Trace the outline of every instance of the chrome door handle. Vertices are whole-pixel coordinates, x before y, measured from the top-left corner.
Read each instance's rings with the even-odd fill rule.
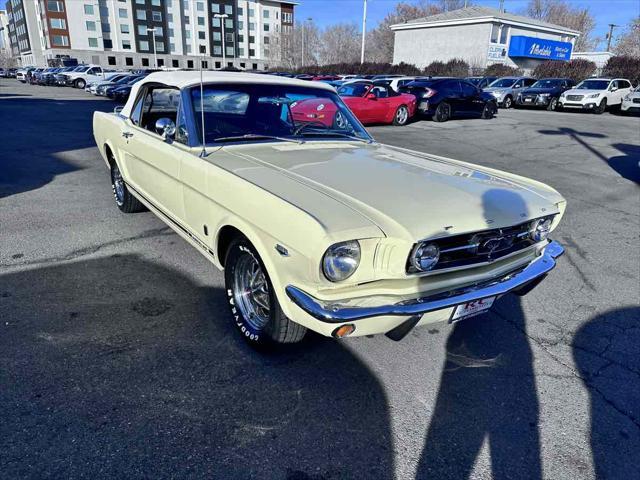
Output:
[[[122,136],[127,139],[133,136],[133,133],[129,132],[122,132]]]

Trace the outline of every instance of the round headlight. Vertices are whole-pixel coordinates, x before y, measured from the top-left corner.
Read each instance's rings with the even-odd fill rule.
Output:
[[[539,242],[545,240],[550,232],[552,223],[552,218],[542,218],[540,219],[534,220],[531,224],[530,234],[532,239],[536,242]]]
[[[428,244],[421,244],[416,247],[411,257],[411,263],[416,270],[420,271],[427,271],[432,269],[437,263],[439,259],[440,251],[437,245],[430,243]]]
[[[355,272],[359,265],[361,255],[360,246],[357,241],[348,241],[335,244],[328,248],[323,257],[322,266],[323,273],[327,279],[333,282],[338,282],[347,279]]]

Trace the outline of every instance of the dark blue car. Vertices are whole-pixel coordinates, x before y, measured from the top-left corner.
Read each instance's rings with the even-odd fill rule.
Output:
[[[531,86],[521,91],[516,98],[515,105],[519,107],[543,107],[549,110],[555,110],[557,106],[559,97],[563,92],[572,88],[576,82],[567,78],[545,78],[537,81]]]
[[[471,117],[492,118],[497,111],[497,104],[494,96],[484,92],[479,88],[466,80],[455,78],[427,78],[414,81],[400,88],[400,92],[414,95],[417,100],[418,114],[425,116],[430,116],[434,121],[443,122],[455,117]]]

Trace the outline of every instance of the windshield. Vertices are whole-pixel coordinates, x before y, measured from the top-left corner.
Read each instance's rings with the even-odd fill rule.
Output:
[[[607,89],[609,84],[609,80],[584,80],[574,88],[579,89],[584,89],[603,90]]]
[[[561,86],[562,80],[558,79],[542,79],[537,81],[533,84],[531,88],[553,88]]]
[[[90,68],[86,66],[81,66],[83,67],[78,67],[73,70],[73,72],[84,72],[88,70]]]
[[[207,144],[234,141],[253,141],[277,138],[283,140],[303,140],[310,137],[336,139],[350,137],[368,141],[372,139],[335,92],[319,88],[281,85],[247,84],[231,84],[213,85],[205,85],[202,98],[199,86],[192,88],[190,93],[200,141],[202,136],[202,120],[201,97],[204,108],[205,138]]]
[[[489,85],[489,87],[507,88],[513,86],[517,80],[518,79],[510,78],[502,78],[496,80]]]
[[[356,97],[362,97],[368,88],[369,84],[367,83],[355,83],[351,84],[342,85],[338,90],[338,94],[341,96]]]

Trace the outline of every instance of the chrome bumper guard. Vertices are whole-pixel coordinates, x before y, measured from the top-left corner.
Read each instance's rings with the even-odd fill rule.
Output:
[[[418,298],[395,304],[370,307],[361,307],[341,306],[340,301],[330,302],[321,301],[292,285],[286,286],[286,293],[293,302],[310,315],[319,320],[328,323],[342,323],[382,316],[414,316],[452,307],[472,301],[484,298],[503,295],[513,291],[524,290],[526,294],[550,271],[555,267],[557,258],[564,253],[563,247],[555,241],[551,241],[542,250],[540,255],[525,267],[501,277],[462,288],[457,290],[426,297]]]

